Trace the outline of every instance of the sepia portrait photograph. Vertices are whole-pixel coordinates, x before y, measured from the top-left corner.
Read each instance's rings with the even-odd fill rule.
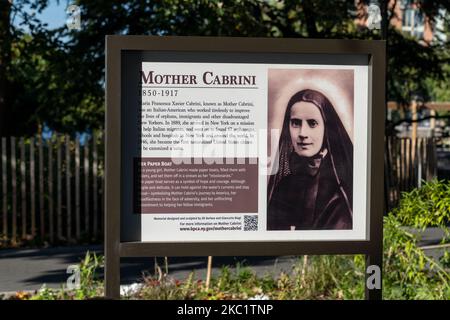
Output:
[[[354,110],[354,71],[350,69],[268,69],[268,136],[269,149],[276,152],[267,181],[267,230],[353,230],[353,162],[354,157],[353,136]]]

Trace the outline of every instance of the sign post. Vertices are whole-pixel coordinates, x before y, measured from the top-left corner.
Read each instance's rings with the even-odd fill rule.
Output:
[[[120,257],[288,255],[315,254],[366,254],[366,299],[381,299],[383,190],[385,41],[241,38],[124,36],[106,36],[106,43],[105,288],[105,296],[116,299],[120,297]]]

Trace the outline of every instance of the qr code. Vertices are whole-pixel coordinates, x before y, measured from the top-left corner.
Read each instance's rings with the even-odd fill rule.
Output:
[[[258,227],[258,216],[254,215],[244,215],[244,231],[257,231]]]

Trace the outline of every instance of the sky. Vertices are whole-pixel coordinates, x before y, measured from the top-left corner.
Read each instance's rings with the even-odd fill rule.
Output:
[[[66,0],[49,0],[49,4],[47,8],[41,13],[37,14],[37,18],[44,22],[48,24],[48,29],[52,29],[60,27],[66,24],[66,21],[68,16],[66,13],[66,7],[74,1]],[[21,22],[20,17],[16,17],[16,19],[14,22],[15,26]]]
[[[44,22],[48,23],[50,29],[56,28],[61,26],[65,24],[67,18],[66,9],[70,1],[66,0],[58,0],[60,1],[53,0],[49,0],[49,6],[39,16]]]

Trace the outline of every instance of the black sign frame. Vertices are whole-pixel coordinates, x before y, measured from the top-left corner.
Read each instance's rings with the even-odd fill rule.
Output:
[[[258,38],[194,37],[126,36],[106,36],[106,90],[105,203],[105,295],[110,298],[120,298],[120,257],[181,256],[259,256],[316,254],[364,254],[366,258],[366,266],[375,265],[379,268],[381,278],[383,241],[384,167],[385,67],[385,41],[296,39]],[[332,241],[218,242],[121,242],[120,234],[121,212],[121,139],[122,135],[121,116],[121,86],[123,74],[121,59],[123,50],[184,52],[265,53],[313,54],[338,54],[342,55],[361,54],[368,54],[369,78],[368,96],[369,100],[368,157],[368,186],[367,202],[369,233],[369,241]],[[366,284],[366,299],[382,299],[381,287],[369,289]],[[367,279],[371,274],[366,274]]]

